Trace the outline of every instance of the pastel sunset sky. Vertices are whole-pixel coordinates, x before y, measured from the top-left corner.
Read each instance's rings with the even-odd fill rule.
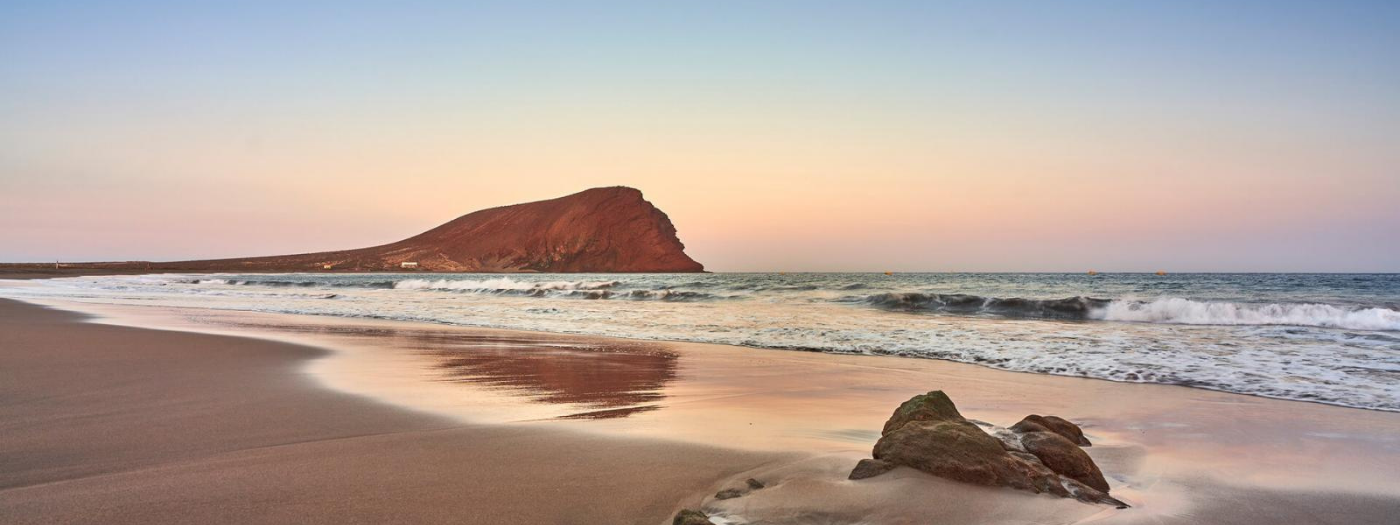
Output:
[[[599,185],[633,185],[672,217],[691,255],[715,271],[1400,271],[1400,2],[1178,2],[229,2],[207,7],[186,2],[25,2],[0,1],[0,261],[179,259],[276,254],[356,247],[398,240],[479,208],[556,197]]]

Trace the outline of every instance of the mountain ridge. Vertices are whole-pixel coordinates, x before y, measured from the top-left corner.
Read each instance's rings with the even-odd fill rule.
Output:
[[[61,264],[62,268],[204,272],[345,271],[401,271],[508,273],[594,273],[703,272],[704,266],[687,255],[668,216],[644,198],[641,191],[624,185],[589,189],[553,199],[483,209],[463,215],[421,233],[396,242],[363,248],[283,255],[165,262],[144,261]]]

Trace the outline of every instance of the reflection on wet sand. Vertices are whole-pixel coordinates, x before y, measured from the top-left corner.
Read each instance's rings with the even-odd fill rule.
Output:
[[[912,394],[939,388],[956,397],[963,414],[1006,427],[1029,413],[1056,414],[1081,424],[1095,445],[1088,452],[1108,476],[1115,495],[1134,505],[1131,513],[1114,514],[1125,522],[1173,522],[1256,506],[1301,513],[1311,501],[1339,501],[1337,494],[1393,506],[1400,482],[1392,465],[1397,464],[1396,414],[1253,397],[1190,388],[1014,373],[943,361],[761,350],[715,345],[640,341],[352,319],[190,309],[93,307],[107,322],[265,337],[336,349],[335,358],[312,360],[303,372],[328,387],[471,424],[530,424],[604,435],[672,439],[749,450],[799,452],[825,458],[822,469],[801,474],[845,491],[850,466],[868,454],[890,412]]]
[[[383,347],[407,350],[432,359],[432,368],[442,373],[442,382],[468,384],[521,398],[526,402],[569,405],[581,411],[556,416],[561,419],[597,419],[618,418],[658,409],[668,383],[676,378],[679,355],[655,343],[628,341],[599,342],[513,334],[471,333],[455,330],[407,329],[346,325],[251,322],[224,316],[199,320],[230,328],[372,340]]]
[[[591,412],[596,417],[621,417],[636,412],[640,405],[655,403],[664,398],[663,389],[676,375],[678,355],[647,344],[591,345],[563,345],[507,337],[447,335],[425,336],[432,355],[442,359],[437,365],[449,381],[475,383],[518,392],[537,402],[576,404],[598,409]]]

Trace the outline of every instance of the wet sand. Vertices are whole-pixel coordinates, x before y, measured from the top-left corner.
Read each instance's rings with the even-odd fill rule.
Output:
[[[260,340],[83,323],[80,316],[0,299],[0,521],[10,523],[661,523],[691,494],[707,491],[717,479],[778,460],[783,456],[636,439],[611,439],[518,426],[473,426],[319,388],[300,369],[309,360],[326,356],[322,349]]]
[[[5,425],[19,417],[61,420],[28,441],[4,439],[4,454],[35,465],[36,473],[4,474],[0,510],[16,509],[37,520],[53,509],[73,507],[65,516],[94,516],[92,509],[158,509],[122,518],[161,521],[197,508],[216,521],[302,521],[295,512],[235,516],[264,500],[329,521],[370,520],[409,511],[407,520],[488,523],[661,523],[680,506],[699,507],[733,518],[775,523],[1071,523],[1083,521],[1138,523],[1386,523],[1400,508],[1400,415],[1173,387],[1012,373],[941,361],[823,354],[448,327],[411,323],[202,310],[79,305],[103,316],[102,322],[247,335],[281,342],[145,330],[62,321],[64,337],[87,330],[126,330],[101,341],[156,336],[225,341],[221,370],[247,370],[219,389],[202,381],[172,387],[166,351],[119,366],[159,386],[160,402],[126,418],[107,417],[68,427],[74,413],[133,411],[129,378],[103,399],[105,410],[84,405],[6,407]],[[1028,413],[1057,414],[1082,423],[1096,445],[1089,450],[1110,478],[1114,494],[1135,506],[1120,512],[1049,497],[951,483],[905,469],[857,483],[843,479],[856,460],[867,455],[884,420],[901,400],[930,389],[945,389],[968,417],[1008,426]],[[48,439],[101,450],[104,429],[212,414],[225,417],[165,430],[179,439],[134,443],[116,454],[118,465],[92,470],[107,453],[39,455]],[[27,367],[52,370],[53,382],[22,386],[32,392],[62,391],[68,362],[13,349],[45,347],[46,339],[5,344],[6,366],[17,352]],[[751,476],[770,485],[743,498],[715,502],[713,492]],[[203,363],[188,354],[218,345],[185,341],[174,355]],[[42,484],[44,471],[64,473],[58,488]],[[344,408],[355,416],[322,416],[321,405]],[[113,352],[89,348],[70,359],[81,361]],[[270,382],[286,390],[257,388],[254,398],[245,385]],[[264,477],[278,482],[275,492],[250,480]],[[5,338],[15,337],[7,314]]]

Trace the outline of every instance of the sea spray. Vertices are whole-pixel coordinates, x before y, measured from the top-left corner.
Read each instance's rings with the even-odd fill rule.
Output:
[[[618,281],[570,281],[524,282],[506,278],[479,280],[444,279],[435,280],[421,279],[409,279],[396,282],[393,287],[397,289],[418,290],[491,291],[550,290],[598,290],[610,288],[618,284]]]
[[[1158,276],[1149,274],[776,274],[394,274],[300,273],[80,277],[35,281],[32,286],[0,289],[0,296],[407,320],[473,326],[732,344],[836,353],[943,359],[1024,372],[1175,385],[1400,412],[1400,275],[1207,274]]]
[[[1168,297],[1145,302],[1125,300],[1111,302],[1090,312],[1089,317],[1096,320],[1196,325],[1282,325],[1384,331],[1400,331],[1400,312],[1384,308],[1347,308],[1324,304],[1240,304],[1232,302],[1208,302]]]

